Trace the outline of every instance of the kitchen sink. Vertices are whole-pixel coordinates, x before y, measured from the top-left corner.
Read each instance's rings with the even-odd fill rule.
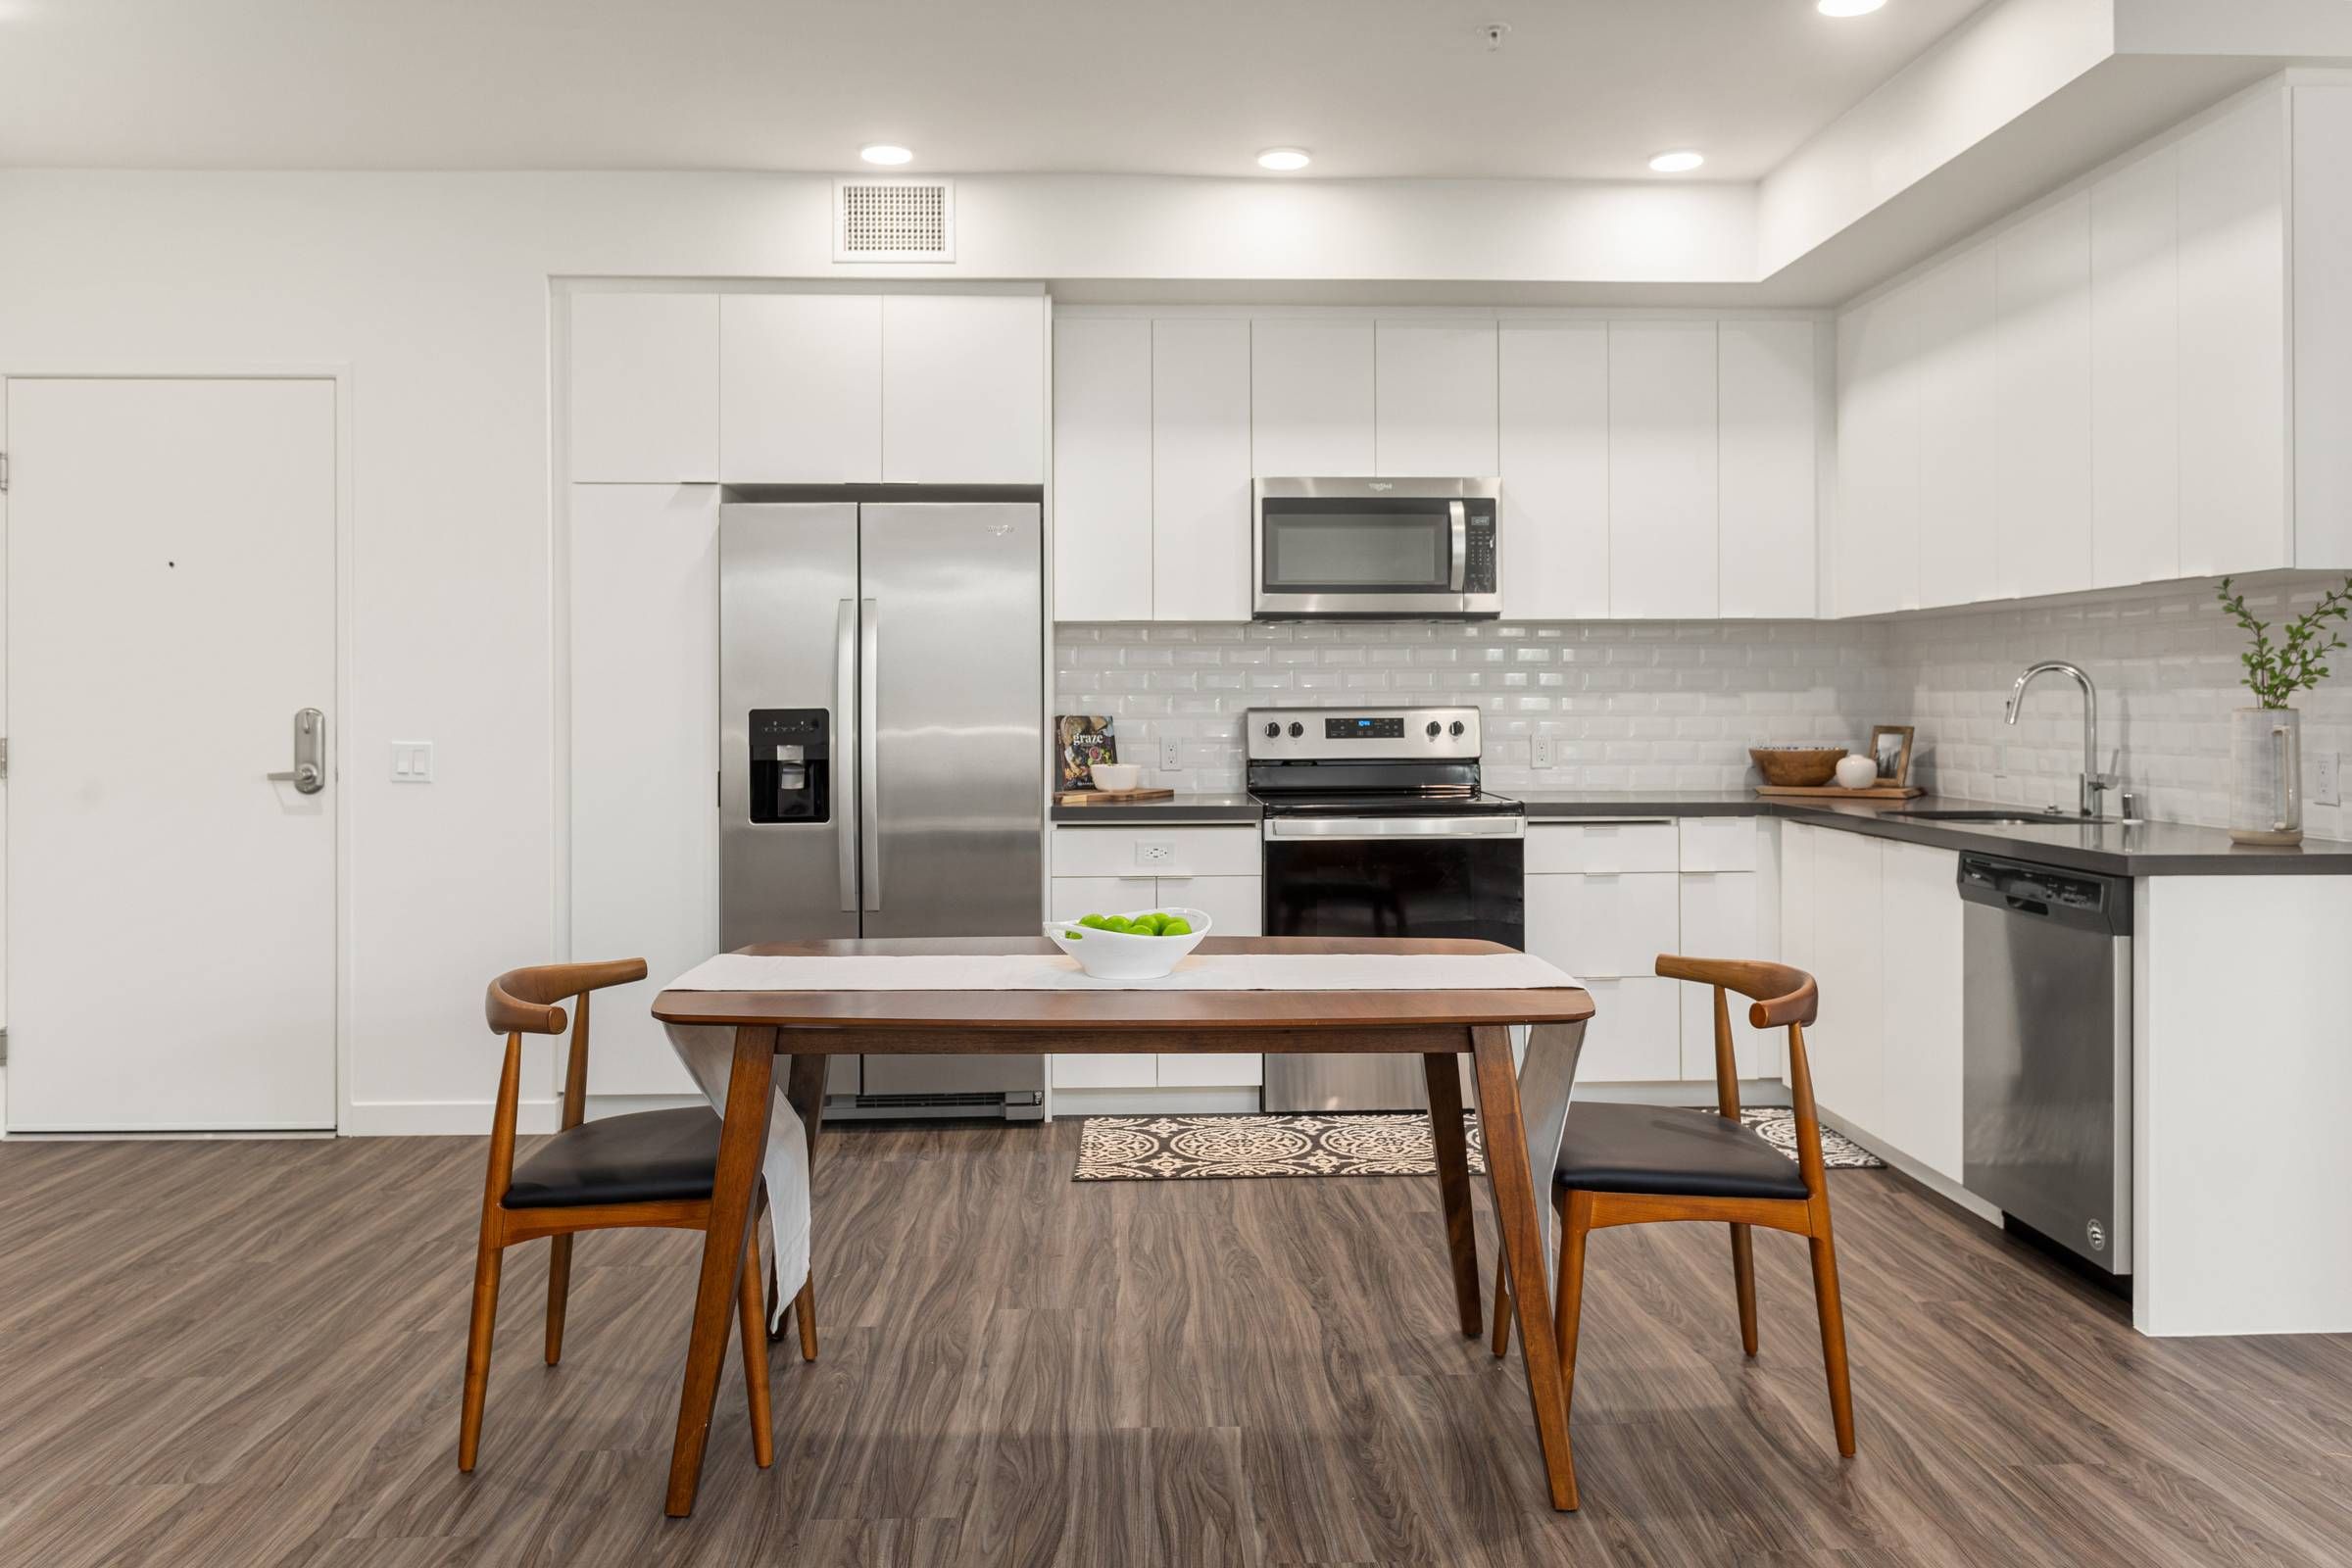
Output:
[[[2023,824],[2052,826],[2079,825],[2125,825],[2140,819],[2115,816],[2083,816],[2073,813],[2049,811],[1947,809],[1888,809],[1883,815],[1925,821],[1998,824]]]

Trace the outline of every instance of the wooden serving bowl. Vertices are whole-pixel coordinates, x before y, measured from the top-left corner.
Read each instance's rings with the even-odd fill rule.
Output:
[[[1837,764],[1847,753],[1843,747],[1750,747],[1748,755],[1767,785],[1783,787],[1815,787],[1828,785],[1833,781]]]

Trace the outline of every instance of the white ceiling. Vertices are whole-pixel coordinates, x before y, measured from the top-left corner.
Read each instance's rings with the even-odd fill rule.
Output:
[[[1709,153],[1702,178],[1752,180],[1976,9],[1980,0],[1895,0],[1863,20],[1825,20],[1808,0],[0,0],[0,165],[16,167],[844,170],[865,141],[899,140],[919,153],[912,172],[1076,171],[1254,175],[1257,150],[1290,143],[1314,149],[1316,176],[1647,177],[1648,154],[1687,145]],[[1493,53],[1477,29],[1498,20],[1512,30]]]

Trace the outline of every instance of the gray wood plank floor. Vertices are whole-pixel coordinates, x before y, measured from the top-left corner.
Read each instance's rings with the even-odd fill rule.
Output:
[[[1801,1243],[1758,1233],[1763,1355],[1741,1361],[1721,1229],[1658,1226],[1593,1238],[1575,1422],[1583,1513],[1546,1511],[1519,1370],[1455,1333],[1433,1182],[1380,1179],[1071,1185],[1076,1125],[829,1132],[818,1169],[819,1363],[774,1347],[777,1466],[755,1470],[732,1358],[692,1520],[660,1515],[696,1244],[681,1234],[605,1234],[579,1242],[564,1367],[540,1364],[544,1247],[510,1253],[479,1472],[454,1469],[459,1383],[482,1145],[464,1140],[0,1145],[0,1564],[381,1568],[497,1564],[1097,1564],[1862,1565],[2342,1563],[2352,1558],[2352,1338],[2152,1342],[2135,1337],[2119,1307],[1886,1172],[1834,1176],[1862,1455],[1835,1459]]]

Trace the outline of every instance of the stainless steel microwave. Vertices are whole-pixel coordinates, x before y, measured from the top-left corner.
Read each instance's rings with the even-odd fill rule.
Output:
[[[1499,615],[1497,516],[1500,483],[1496,478],[1261,478],[1253,484],[1253,617],[1258,618],[1480,618]]]

